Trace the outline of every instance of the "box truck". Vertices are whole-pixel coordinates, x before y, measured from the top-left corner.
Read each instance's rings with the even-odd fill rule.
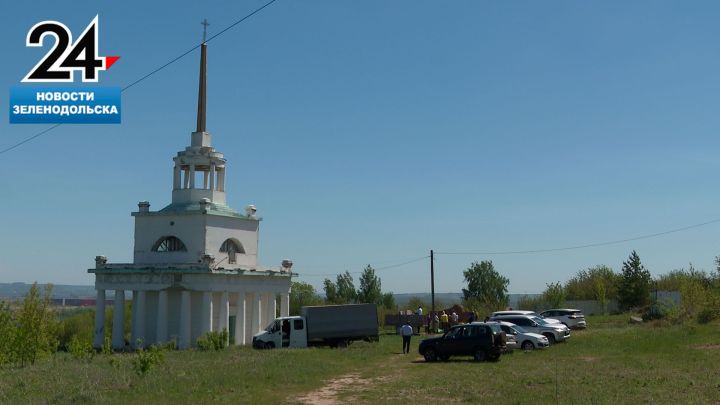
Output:
[[[378,341],[378,326],[377,309],[374,304],[349,304],[342,305],[306,306],[301,308],[301,316],[280,317],[272,321],[265,330],[253,336],[253,347],[266,349],[286,347],[295,348],[322,345],[328,345],[332,347],[343,347],[356,340]]]

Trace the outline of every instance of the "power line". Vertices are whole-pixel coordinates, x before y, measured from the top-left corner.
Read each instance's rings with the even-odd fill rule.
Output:
[[[720,222],[720,219],[715,219],[709,221],[666,231],[629,238],[617,240],[580,245],[554,248],[516,251],[473,252],[437,252],[434,254],[451,255],[501,255],[524,254],[544,253],[551,252],[573,250],[594,247],[604,246],[652,238],[669,234],[683,231],[704,226],[711,224]]]
[[[39,132],[34,135],[19,142],[5,149],[1,150],[0,151],[0,155],[10,151],[46,133],[47,133],[63,124],[59,123],[58,123]]]
[[[403,266],[417,262],[423,260],[430,258],[427,254],[426,256],[419,257],[403,262],[391,265],[374,268],[375,271],[379,271]],[[330,277],[338,275],[337,273],[312,274],[299,272],[299,276],[320,277]],[[363,271],[357,271],[355,272],[347,272],[350,274],[361,274]]]
[[[170,65],[176,62],[199,48],[203,44],[198,44],[161,66],[140,78],[122,88],[121,93],[141,82]],[[206,43],[223,34],[261,11],[278,0],[271,0],[244,17],[236,21],[216,34],[211,36],[205,41]]]
[[[201,44],[198,44],[166,63],[138,79],[125,86],[121,89],[121,93],[143,81],[172,64],[183,58],[201,46]],[[236,21],[216,34],[209,37],[205,42],[209,42],[219,36],[243,22],[277,1],[278,0],[270,0],[270,1]],[[8,152],[49,132],[62,125],[60,122],[39,132],[15,144],[0,151],[0,155]]]

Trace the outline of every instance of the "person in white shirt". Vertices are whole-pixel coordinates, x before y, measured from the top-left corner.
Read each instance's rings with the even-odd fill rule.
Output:
[[[404,354],[408,354],[410,349],[410,341],[411,337],[413,334],[413,329],[409,321],[401,327],[401,333],[403,340],[403,352]]]
[[[423,314],[423,310],[421,306],[418,306],[417,310],[416,311],[416,315],[422,316]]]

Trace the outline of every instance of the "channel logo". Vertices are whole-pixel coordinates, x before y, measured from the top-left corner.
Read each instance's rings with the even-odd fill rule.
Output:
[[[48,51],[26,75],[20,82],[29,84],[46,83],[56,83],[52,86],[31,86],[25,85],[13,86],[10,90],[10,124],[37,123],[121,123],[120,87],[78,86],[57,86],[57,83],[74,83],[78,75],[82,83],[99,83],[100,72],[106,71],[118,61],[119,56],[100,56],[98,35],[99,31],[99,18],[97,14],[75,41],[69,28],[59,21],[42,21],[31,27],[27,34],[26,43],[27,48],[40,47],[49,47]],[[54,41],[45,40],[53,36]]]

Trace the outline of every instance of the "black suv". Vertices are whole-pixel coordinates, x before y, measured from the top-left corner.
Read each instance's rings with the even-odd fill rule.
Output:
[[[498,324],[476,322],[476,323],[454,326],[442,336],[425,339],[420,343],[419,351],[426,361],[434,361],[439,358],[444,361],[450,358],[450,356],[467,355],[473,356],[476,361],[483,361],[487,359],[493,361],[499,360],[500,356],[506,345],[506,336]]]

